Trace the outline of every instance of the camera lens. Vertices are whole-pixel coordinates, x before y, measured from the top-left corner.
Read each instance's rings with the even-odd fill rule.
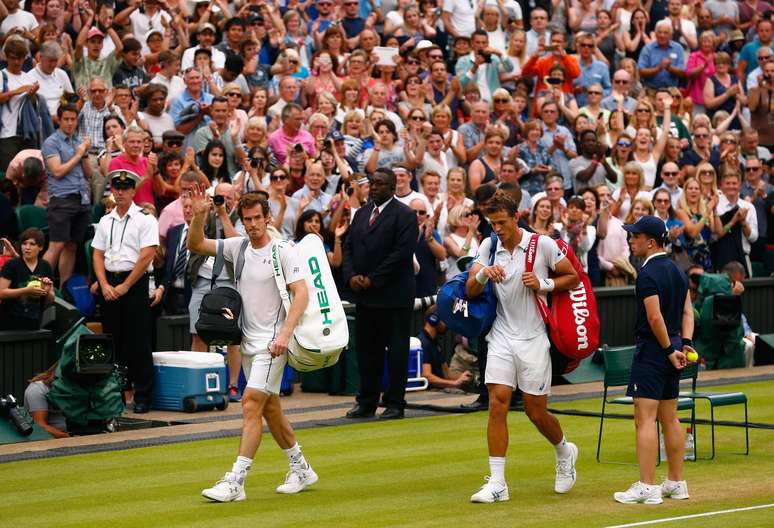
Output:
[[[217,206],[219,206],[224,205],[225,201],[225,197],[222,195],[215,195],[213,199],[213,203]]]

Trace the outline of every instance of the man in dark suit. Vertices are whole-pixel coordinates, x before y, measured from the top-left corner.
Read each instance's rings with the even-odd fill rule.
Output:
[[[404,414],[411,322],[415,288],[413,258],[418,236],[418,226],[416,215],[411,209],[394,198],[396,182],[394,173],[389,169],[378,169],[370,179],[370,203],[356,211],[344,248],[343,277],[355,293],[357,326],[356,341],[360,379],[360,386],[355,405],[347,414],[347,418],[363,418],[373,416],[378,405],[386,353],[389,379],[383,399],[386,409],[379,417],[385,419],[402,418]]]
[[[185,223],[177,225],[169,229],[165,242],[166,256],[163,272],[163,281],[160,286],[164,288],[162,303],[165,313],[170,315],[187,314],[192,291],[191,281],[186,271],[188,266],[189,254],[186,243],[189,225],[193,217],[193,209],[190,197],[182,197],[182,203],[183,215]]]

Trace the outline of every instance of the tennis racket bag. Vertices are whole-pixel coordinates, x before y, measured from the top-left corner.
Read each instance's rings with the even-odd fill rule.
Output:
[[[571,247],[561,239],[555,241],[575,270],[580,280],[577,286],[569,290],[551,292],[551,304],[549,309],[542,297],[535,293],[535,302],[543,320],[549,327],[549,338],[555,350],[568,361],[563,373],[569,373],[577,367],[581,360],[591,355],[599,347],[600,325],[597,309],[596,299],[589,278]],[[537,252],[539,234],[532,234],[528,245],[525,271],[532,272]]]
[[[295,329],[293,336],[288,345],[288,363],[297,371],[308,372],[331,366],[337,362],[342,351],[347,346],[349,339],[349,331],[343,306],[336,287],[322,240],[316,234],[309,234],[293,247],[288,242],[272,240],[271,256],[274,275],[286,314],[289,310],[291,301],[281,264],[279,254],[280,248],[291,247],[298,251],[303,268],[309,299],[306,309]]]

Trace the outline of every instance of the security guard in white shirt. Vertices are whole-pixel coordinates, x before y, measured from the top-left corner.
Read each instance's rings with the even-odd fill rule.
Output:
[[[128,367],[129,383],[134,385],[135,414],[148,412],[151,403],[153,380],[153,369],[149,328],[150,322],[148,269],[160,240],[157,220],[153,216],[147,215],[133,201],[141,177],[129,170],[116,170],[108,174],[116,206],[111,213],[102,217],[97,227],[92,244],[93,252],[93,266],[102,296],[101,308],[104,332],[113,335],[116,364]]]

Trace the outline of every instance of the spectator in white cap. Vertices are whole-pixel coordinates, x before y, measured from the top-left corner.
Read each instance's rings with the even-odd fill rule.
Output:
[[[216,35],[216,27],[212,24],[208,22],[199,26],[199,30],[197,34],[197,38],[198,44],[185,50],[182,57],[182,67],[184,71],[194,65],[194,55],[198,49],[209,49],[212,53],[212,62],[215,69],[219,70],[223,68],[225,64],[225,54],[221,51],[213,47]]]

